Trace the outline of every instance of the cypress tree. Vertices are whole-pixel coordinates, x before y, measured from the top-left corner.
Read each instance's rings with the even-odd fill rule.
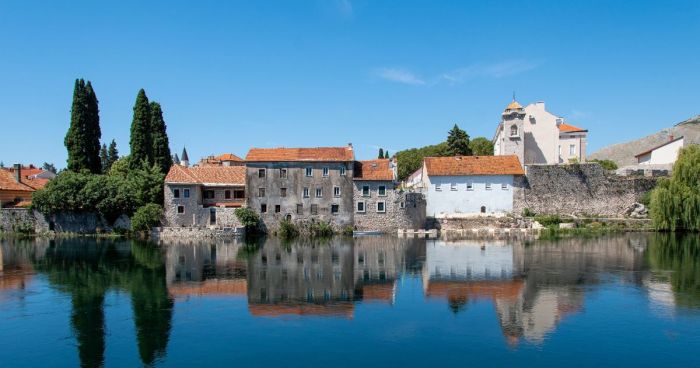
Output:
[[[471,151],[469,143],[469,135],[463,130],[462,130],[455,124],[453,128],[449,131],[447,140],[448,150],[450,156],[464,156],[471,155]]]
[[[153,145],[150,126],[151,115],[149,102],[144,89],[140,89],[137,96],[133,111],[134,111],[130,136],[130,165],[132,169],[141,167],[144,162],[149,165],[153,164],[152,153],[152,149]]]
[[[169,140],[167,135],[166,126],[163,117],[162,109],[160,104],[156,102],[151,102],[150,106],[151,114],[151,130],[153,145],[152,151],[153,155],[153,164],[159,167],[162,173],[166,174],[169,170],[173,162],[169,146]]]
[[[100,158],[100,146],[101,132],[99,120],[99,113],[98,100],[90,81],[87,81],[85,88],[86,110],[87,114],[86,135],[85,133],[86,140],[85,145],[87,149],[87,153],[88,169],[93,173],[101,173],[103,168]]]
[[[108,170],[111,168],[112,164],[118,160],[119,156],[116,143],[114,139],[113,139],[110,144],[107,151],[108,166]]]
[[[105,144],[102,144],[100,151],[100,158],[102,170],[103,173],[107,173],[109,169],[109,159],[107,147]]]
[[[76,79],[74,89],[71,111],[71,120],[69,128],[64,140],[65,145],[68,153],[67,165],[67,169],[76,172],[78,172],[84,169],[89,169],[89,165],[87,155],[87,147],[85,147],[85,137],[87,121],[87,114],[85,90],[85,84],[83,79]]]
[[[388,149],[386,152],[385,150],[384,157],[385,159],[389,159],[390,157]]]
[[[379,148],[378,158],[380,159],[384,158],[384,153],[383,148]]]

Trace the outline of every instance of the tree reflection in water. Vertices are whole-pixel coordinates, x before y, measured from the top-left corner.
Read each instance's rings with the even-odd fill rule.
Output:
[[[670,234],[655,234],[651,236],[647,253],[649,264],[652,270],[655,280],[670,283],[674,295],[673,302],[677,305],[690,308],[700,308],[700,236],[694,235]]]

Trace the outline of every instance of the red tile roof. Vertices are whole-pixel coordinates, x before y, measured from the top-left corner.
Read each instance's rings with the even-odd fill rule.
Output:
[[[587,130],[582,128],[581,128],[568,124],[563,123],[559,125],[559,130],[562,132],[587,132]]]
[[[390,181],[394,180],[393,172],[390,166],[390,159],[374,159],[376,160],[356,161],[354,165],[354,180],[383,181]]]
[[[35,188],[26,184],[24,184],[30,180],[23,179],[22,183],[18,183],[15,179],[14,174],[6,170],[0,170],[0,190],[25,191],[30,192],[34,192]]]
[[[431,176],[456,176],[479,175],[524,175],[525,173],[516,155],[509,155],[507,156],[465,156],[443,157],[426,157],[424,160],[427,170],[427,174]]]
[[[292,162],[306,161],[333,162],[345,162],[354,160],[354,154],[351,147],[318,147],[314,148],[254,148],[250,149],[245,159],[247,162],[273,162],[277,161]]]
[[[198,164],[200,166],[221,166],[224,161],[229,162],[244,163],[244,160],[237,156],[231,153],[227,153],[217,156],[209,156],[200,160]]]
[[[278,317],[286,315],[311,316],[319,316],[338,317],[352,319],[354,312],[354,305],[350,302],[343,302],[327,304],[295,303],[288,303],[266,304],[249,304],[248,309],[252,316],[273,317]]]
[[[231,153],[226,153],[216,157],[216,158],[221,161],[231,161],[241,162],[245,161],[241,158]]]
[[[208,184],[240,185],[239,186],[245,185],[245,174],[246,168],[243,166],[206,166],[186,167],[179,165],[173,165],[170,169],[165,179],[166,183]]]

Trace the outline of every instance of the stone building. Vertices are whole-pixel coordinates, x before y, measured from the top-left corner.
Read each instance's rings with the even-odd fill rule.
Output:
[[[236,227],[240,226],[234,212],[236,208],[245,206],[245,166],[203,166],[187,167],[180,165],[173,165],[165,178],[164,202],[165,218],[164,225],[172,227],[188,226],[193,227]]]
[[[354,155],[352,144],[345,147],[295,148],[251,148],[246,157],[246,182],[248,207],[259,213],[268,232],[277,229],[281,220],[288,219],[303,227],[312,222],[329,222],[337,231],[353,224],[353,169]]]
[[[15,164],[12,169],[0,169],[0,208],[12,207],[17,208],[21,208],[28,207],[31,203],[31,199],[35,191],[43,188],[51,177],[43,176],[45,171],[32,167],[24,167],[19,164]]]
[[[197,165],[200,166],[245,166],[245,161],[241,158],[231,153],[226,153],[221,155],[216,156],[212,155],[202,159],[200,161]]]
[[[397,188],[396,183],[397,168],[396,163],[387,159],[377,159],[365,161],[356,161],[353,182],[354,216],[354,229],[360,231],[370,231],[395,232],[399,229],[420,229],[424,227],[425,219],[425,202],[422,195],[418,193],[409,193]]]
[[[516,155],[523,165],[540,164],[553,164],[568,163],[573,161],[582,162],[586,161],[587,130],[566,123],[564,118],[555,115],[545,110],[545,102],[537,102],[524,107],[514,100],[505,109],[493,139],[494,155]]]

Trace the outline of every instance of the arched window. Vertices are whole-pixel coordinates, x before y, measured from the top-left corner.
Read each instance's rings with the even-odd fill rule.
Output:
[[[486,206],[481,206],[480,211],[482,213],[486,213]]]
[[[513,136],[517,136],[518,134],[518,128],[515,124],[510,127],[510,135]]]

